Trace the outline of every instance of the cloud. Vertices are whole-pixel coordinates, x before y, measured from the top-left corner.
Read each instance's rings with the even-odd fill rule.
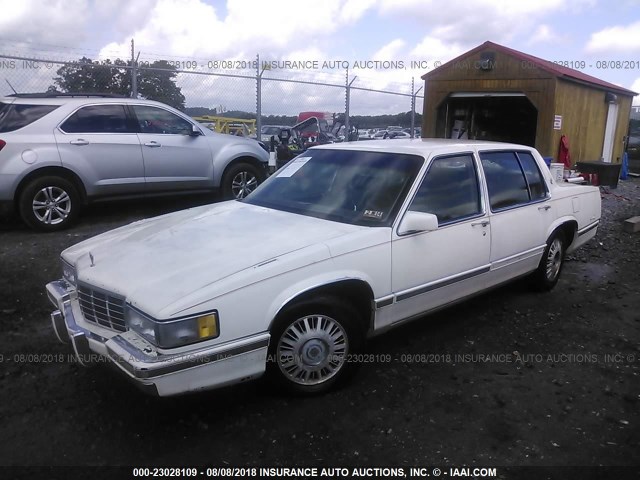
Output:
[[[44,44],[69,45],[82,41],[87,38],[87,32],[79,26],[78,19],[87,18],[89,14],[88,0],[53,0],[46,2],[36,0],[2,1],[2,13],[0,17],[0,38],[4,40]]]
[[[105,56],[113,56],[114,52],[122,56],[128,51],[130,38],[135,38],[137,47],[146,52],[178,57],[210,57],[217,60],[225,60],[245,55],[254,55],[258,51],[268,58],[280,58],[293,50],[312,47],[319,48],[344,26],[355,22],[374,5],[374,0],[328,0],[319,5],[293,0],[283,0],[277,3],[248,0],[228,0],[226,7],[226,16],[222,17],[213,6],[201,0],[158,0],[147,13],[146,22],[138,28],[124,33],[121,40],[106,45],[100,53]]]
[[[520,36],[529,35],[529,32],[538,26],[542,19],[555,12],[569,10],[578,11],[593,4],[595,0],[525,0],[519,1],[505,0],[414,0],[381,0],[379,11],[381,15],[415,19],[415,21],[430,27],[429,35],[446,43],[452,42],[465,45],[476,45],[488,40],[506,43]]]
[[[430,65],[436,60],[444,63],[458,56],[468,50],[471,46],[466,46],[456,42],[444,42],[438,38],[427,34],[410,52],[410,56],[417,59],[430,61]]]
[[[395,60],[403,56],[402,53],[404,53],[406,42],[401,39],[396,39],[385,45],[372,55],[372,60]]]
[[[592,34],[588,43],[585,49],[587,53],[596,54],[617,54],[640,53],[640,21],[624,26],[621,25],[609,27]]]
[[[549,25],[545,24],[540,24],[535,30],[532,34],[527,44],[530,45],[545,43],[553,43],[561,41],[562,37],[555,32]]]

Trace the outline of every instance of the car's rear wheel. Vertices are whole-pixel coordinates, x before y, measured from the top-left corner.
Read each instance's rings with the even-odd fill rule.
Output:
[[[545,291],[551,290],[557,283],[564,264],[566,251],[564,235],[560,232],[555,232],[549,239],[539,265],[537,269],[532,276],[533,285],[535,289]]]
[[[354,354],[360,350],[364,338],[358,322],[359,315],[350,305],[338,299],[327,298],[318,300],[312,303],[295,307],[276,321],[272,333],[267,370],[273,381],[293,393],[306,395],[324,393],[348,377],[355,369]]]
[[[223,195],[225,199],[238,199],[246,197],[250,193],[264,180],[264,176],[257,167],[249,163],[241,162],[231,166],[225,174],[223,178],[222,187]]]
[[[57,231],[68,227],[74,223],[77,218],[80,207],[80,197],[76,188],[73,183],[64,178],[53,176],[47,176],[32,180],[22,191],[18,203],[19,210],[21,217],[26,224],[32,228],[41,231]]]

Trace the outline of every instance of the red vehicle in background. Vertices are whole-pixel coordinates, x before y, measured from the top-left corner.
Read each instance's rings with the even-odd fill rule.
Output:
[[[307,111],[309,112],[302,112],[298,115],[297,124],[293,127],[297,132],[303,144],[303,148],[305,149],[315,145],[331,143],[335,140],[332,130],[334,122],[333,114],[328,112]]]

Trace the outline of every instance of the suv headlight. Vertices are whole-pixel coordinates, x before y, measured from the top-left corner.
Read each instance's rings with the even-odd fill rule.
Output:
[[[219,333],[219,320],[217,311],[213,311],[180,319],[168,321],[157,321],[132,307],[128,305],[125,317],[127,326],[153,344],[161,348],[174,348],[218,337]]]
[[[76,268],[61,258],[61,266],[63,278],[70,284],[77,287],[77,275]]]

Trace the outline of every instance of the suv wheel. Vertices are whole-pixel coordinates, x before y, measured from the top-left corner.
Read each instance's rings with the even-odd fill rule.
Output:
[[[224,175],[222,185],[223,195],[225,199],[238,199],[246,197],[250,193],[264,180],[264,175],[252,164],[242,162],[232,165]]]
[[[48,176],[35,179],[28,183],[22,192],[18,201],[20,216],[27,225],[34,229],[42,231],[56,231],[69,227],[77,218],[80,206],[80,197],[75,186],[69,181],[60,177]]]

